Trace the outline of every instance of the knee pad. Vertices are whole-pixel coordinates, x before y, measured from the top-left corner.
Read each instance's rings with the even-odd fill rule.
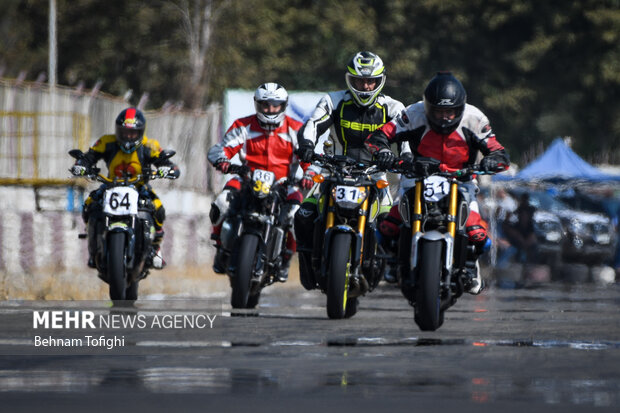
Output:
[[[211,205],[211,209],[209,215],[212,224],[217,225],[221,224],[229,208],[230,203],[229,196],[230,191],[224,190],[219,194]]]
[[[163,205],[156,209],[154,213],[154,217],[156,225],[157,226],[161,228],[165,220],[165,210],[163,206]]]
[[[379,225],[378,227],[381,234],[387,237],[395,238],[399,235],[400,231],[400,226],[402,223],[402,219],[399,214],[397,206],[393,206],[390,210],[389,214],[385,214],[384,218],[379,220]]]
[[[472,245],[474,245],[477,254],[481,254],[489,250],[492,244],[491,240],[488,236],[486,229],[480,225],[474,225],[466,228],[469,240]]]

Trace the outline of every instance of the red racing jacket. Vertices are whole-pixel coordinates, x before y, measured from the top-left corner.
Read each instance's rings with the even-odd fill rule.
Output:
[[[286,177],[293,178],[297,170],[298,160],[294,152],[298,148],[297,133],[302,123],[286,115],[282,123],[277,129],[269,131],[261,128],[256,114],[235,120],[223,137],[222,141],[211,148],[208,153],[208,160],[213,164],[223,158],[231,159],[238,154],[241,161],[253,170],[257,168],[274,172],[276,180]],[[304,171],[310,164],[304,163],[300,165]]]
[[[440,161],[440,171],[455,171],[475,163],[479,151],[485,156],[491,155],[496,156],[507,166],[509,165],[509,158],[504,148],[497,140],[492,130],[488,119],[479,109],[472,105],[466,104],[462,119],[456,130],[447,135],[442,135],[432,130],[427,120],[424,109],[424,103],[420,101],[407,107],[399,116],[384,125],[369,136],[366,141],[366,146],[372,154],[382,149],[389,149],[390,144],[404,141],[408,142],[414,157],[429,157]]]

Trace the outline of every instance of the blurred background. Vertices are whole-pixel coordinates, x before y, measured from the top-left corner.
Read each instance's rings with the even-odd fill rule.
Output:
[[[212,192],[219,190],[219,179],[206,163],[206,150],[219,139],[237,105],[227,97],[236,90],[251,91],[265,81],[276,81],[312,101],[326,91],[344,89],[345,64],[357,50],[372,50],[382,58],[388,71],[384,93],[409,104],[419,101],[426,83],[438,70],[452,70],[468,91],[468,101],[486,112],[500,142],[508,149],[516,172],[539,158],[558,136],[586,162],[611,174],[603,180],[531,178],[546,195],[565,198],[574,210],[599,209],[591,212],[606,216],[610,229],[609,254],[586,260],[590,279],[592,265],[620,266],[615,250],[620,192],[615,179],[620,159],[620,0],[514,0],[420,0],[151,0],[0,0],[0,192],[0,270],[5,274],[40,268],[65,268],[73,261],[82,265],[79,210],[88,183],[69,181],[67,169],[73,161],[65,153],[74,146],[85,150],[100,135],[111,132],[114,118],[124,107],[135,104],[147,112],[147,135],[177,150],[184,177],[170,184],[158,184],[165,206],[171,213],[169,232],[178,234],[165,240],[173,256],[171,262],[205,265],[210,259],[208,209]],[[514,182],[488,182],[489,222],[494,225],[498,189],[525,185]],[[35,240],[55,239],[36,231],[63,233],[66,239],[43,254],[33,254]],[[46,213],[57,213],[62,224],[46,228]],[[564,243],[570,221],[559,219]],[[64,245],[62,256],[51,259],[59,245]],[[490,264],[494,266],[500,253],[494,252]],[[567,252],[560,255],[559,261],[575,255]],[[517,201],[522,193],[507,191]],[[66,235],[66,224],[75,232]]]

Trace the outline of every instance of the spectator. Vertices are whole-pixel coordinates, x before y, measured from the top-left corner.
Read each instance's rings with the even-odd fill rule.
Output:
[[[503,232],[510,245],[504,252],[498,261],[497,268],[505,268],[511,258],[516,255],[519,262],[524,262],[533,261],[533,257],[536,251],[537,241],[536,235],[534,231],[534,218],[535,208],[529,202],[529,194],[525,193],[520,196],[519,204],[514,213],[508,215],[502,226]]]

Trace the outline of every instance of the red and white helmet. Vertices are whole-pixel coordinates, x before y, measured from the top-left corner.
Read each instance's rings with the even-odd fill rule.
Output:
[[[288,102],[288,94],[285,88],[277,83],[269,82],[261,85],[255,90],[254,100],[257,117],[261,125],[264,129],[272,130],[278,128],[282,123],[285,117],[285,112]],[[279,110],[275,113],[269,113],[265,111],[263,105],[265,102],[274,106],[280,106]]]

